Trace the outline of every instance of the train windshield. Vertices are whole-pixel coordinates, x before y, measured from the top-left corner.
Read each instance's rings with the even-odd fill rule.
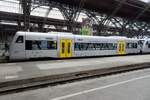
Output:
[[[18,36],[17,40],[16,38],[16,43],[23,43],[23,36]]]
[[[139,40],[138,43],[140,46],[141,47],[143,47],[145,40]]]

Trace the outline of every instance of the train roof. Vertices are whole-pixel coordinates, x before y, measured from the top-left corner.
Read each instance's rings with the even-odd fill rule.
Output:
[[[72,36],[73,37],[74,36],[80,38],[96,38],[109,39],[117,39],[128,40],[126,39],[134,40],[138,40],[136,39],[130,38],[118,36],[108,36],[110,37],[102,36],[95,36],[81,35],[75,35],[71,33],[67,32],[50,32],[46,33],[38,32],[27,32],[19,31],[15,34],[18,36],[19,35],[26,36],[24,35],[28,36],[26,35],[33,36],[47,36],[51,35],[56,36],[70,36],[68,37]]]
[[[73,35],[73,33],[67,32],[48,32],[48,34],[55,34],[68,35]]]

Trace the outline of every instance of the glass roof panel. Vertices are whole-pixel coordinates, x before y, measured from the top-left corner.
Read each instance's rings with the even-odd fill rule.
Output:
[[[140,1],[146,2],[150,2],[150,0],[142,0]]]

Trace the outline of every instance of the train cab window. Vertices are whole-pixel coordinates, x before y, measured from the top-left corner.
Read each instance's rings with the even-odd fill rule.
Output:
[[[19,36],[16,41],[16,43],[23,43],[23,36]]]

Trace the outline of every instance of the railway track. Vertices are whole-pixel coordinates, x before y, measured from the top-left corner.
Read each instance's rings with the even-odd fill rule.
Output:
[[[111,68],[107,68],[91,70],[76,72],[62,74],[56,75],[46,76],[42,77],[38,77],[34,78],[26,79],[11,81],[0,83],[0,95],[4,95],[8,94],[13,93],[24,91],[31,90],[35,89],[40,88],[51,86],[54,86],[60,84],[64,84],[73,82],[78,81],[89,79],[95,78],[102,77],[109,75],[117,74],[137,70],[148,68],[150,68],[150,63],[140,63],[142,64],[137,64],[122,66],[115,67]]]

